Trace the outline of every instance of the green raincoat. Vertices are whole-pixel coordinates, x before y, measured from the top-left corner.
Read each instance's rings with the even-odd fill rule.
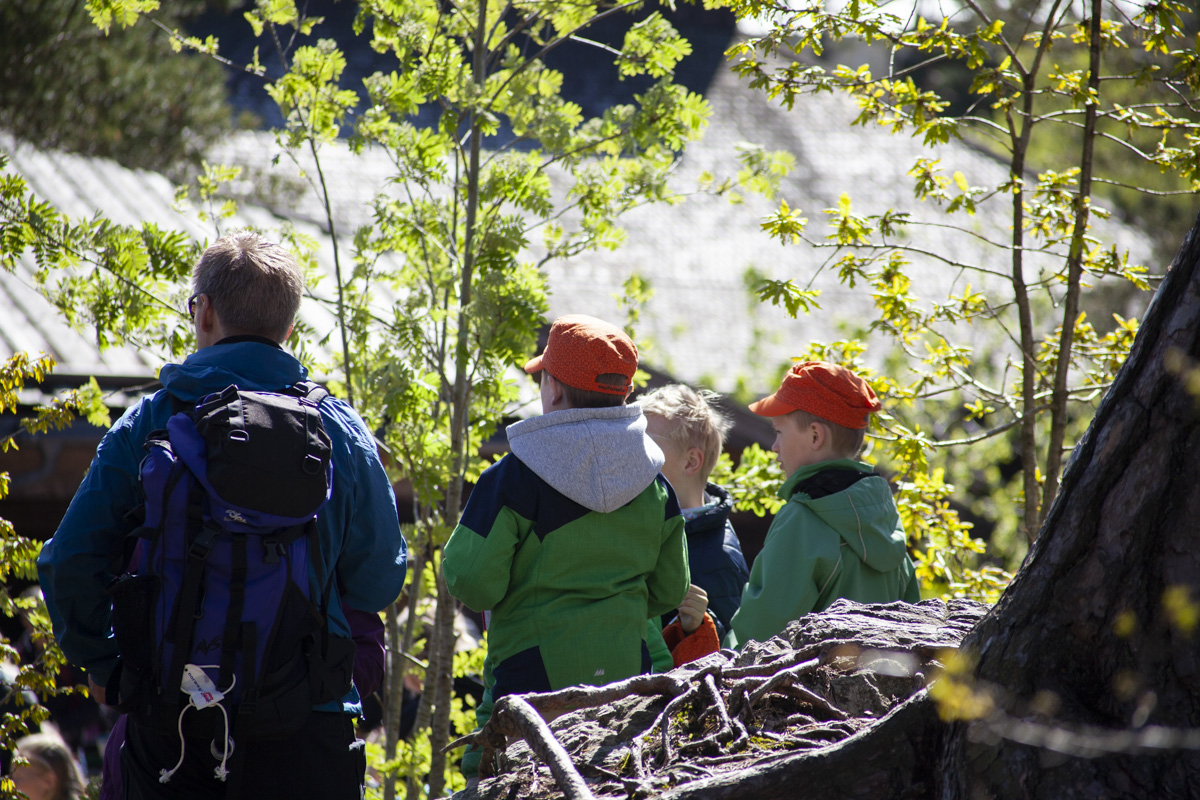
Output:
[[[824,610],[840,597],[864,603],[917,602],[921,596],[912,561],[906,553],[906,538],[889,485],[870,465],[848,458],[804,466],[789,477],[777,494],[786,501],[773,520],[762,550],[755,559],[741,602],[724,642],[725,646],[739,648],[751,639],[765,641],[781,633],[788,623],[807,613]]]

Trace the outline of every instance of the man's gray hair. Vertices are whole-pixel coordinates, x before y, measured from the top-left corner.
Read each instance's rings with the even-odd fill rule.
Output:
[[[296,316],[304,288],[304,278],[300,267],[293,255],[280,245],[267,241],[253,231],[241,230],[222,237],[205,250],[193,271],[193,292],[207,296],[222,324],[232,331],[261,335],[281,343],[286,339]]]

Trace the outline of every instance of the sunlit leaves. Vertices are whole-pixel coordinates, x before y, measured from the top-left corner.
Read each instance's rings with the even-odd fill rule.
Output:
[[[0,660],[19,666],[16,675],[4,689],[30,690],[42,702],[70,688],[57,686],[57,677],[66,662],[51,634],[50,620],[41,601],[33,597],[14,597],[8,592],[14,578],[24,582],[37,581],[35,560],[42,543],[21,536],[7,520],[0,518],[0,616],[10,620],[22,617],[28,626],[40,653],[24,663],[6,635],[0,634]],[[60,429],[71,423],[83,402],[86,412],[99,419],[97,407],[104,408],[94,381],[78,393],[69,393],[57,399],[51,406],[37,409],[35,418],[21,420],[17,427],[0,438],[0,454],[16,447],[15,439],[19,436],[51,428]],[[56,365],[49,356],[32,357],[19,351],[0,363],[0,413],[16,411],[19,392],[26,384],[43,381]],[[0,721],[0,747],[9,752],[13,751],[16,740],[36,728],[49,714],[39,702],[27,703],[27,695],[20,690],[8,694],[5,711]],[[0,501],[8,495],[9,473],[0,471]]]
[[[1171,52],[1172,42],[1185,34],[1183,15],[1190,14],[1193,10],[1189,5],[1178,0],[1164,0],[1145,4],[1136,18],[1144,33],[1143,46],[1146,51],[1157,51],[1165,54]]]
[[[160,3],[156,0],[89,0],[86,4],[89,15],[96,26],[104,31],[108,31],[114,22],[124,28],[134,24],[140,16],[158,10]]]
[[[1186,585],[1170,585],[1163,591],[1162,605],[1173,627],[1182,633],[1185,637],[1190,637],[1200,623],[1200,599],[1193,597],[1192,588]]]
[[[655,12],[633,25],[627,33],[621,53],[616,62],[620,76],[624,78],[645,74],[658,78],[670,75],[679,61],[691,53],[691,45],[679,36],[667,20]]]
[[[740,510],[748,511],[760,516],[776,513],[784,502],[775,495],[783,483],[784,475],[772,452],[764,450],[756,444],[752,444],[742,451],[736,470],[727,453],[721,453],[710,479],[729,490],[734,505]]]
[[[777,306],[783,305],[789,316],[795,318],[801,313],[807,313],[819,307],[816,301],[820,295],[820,290],[798,288],[791,280],[782,280],[766,279],[754,289],[762,301]]]
[[[946,669],[942,676],[930,686],[930,696],[935,702],[940,718],[946,722],[978,720],[987,716],[995,711],[996,703],[990,692],[978,685],[974,678],[975,659],[969,652],[955,651],[946,655]]]
[[[633,26],[613,58],[623,76],[645,74],[658,79],[628,105],[609,108],[597,119],[585,119],[579,106],[561,98],[562,75],[546,67],[540,56],[570,37],[586,41],[587,29],[606,8],[576,3],[517,3],[505,14],[501,5],[450,7],[425,0],[371,0],[361,6],[356,28],[372,33],[371,47],[396,55],[398,68],[366,79],[367,108],[355,118],[354,148],[383,147],[394,167],[394,178],[374,203],[374,226],[355,233],[355,278],[344,287],[355,331],[352,357],[368,392],[366,413],[379,420],[397,473],[411,480],[422,508],[440,509],[450,482],[474,479],[485,463],[473,455],[503,415],[511,413],[518,391],[509,370],[529,356],[547,305],[544,273],[527,258],[531,241],[546,243],[545,258],[567,258],[591,249],[618,246],[625,236],[619,225],[620,214],[646,202],[677,202],[667,182],[677,152],[701,133],[710,110],[704,100],[671,81],[674,66],[691,48],[659,14],[650,14]],[[291,148],[323,136],[316,111],[325,107],[328,120],[349,120],[335,84],[343,56],[330,45],[317,52],[294,52],[291,71],[273,89],[285,110],[293,110]],[[762,153],[742,178],[768,188],[783,170],[774,155]],[[402,297],[393,309],[364,313],[372,301],[367,280],[391,286]],[[520,146],[494,151],[491,136],[510,131]],[[437,107],[437,125],[416,125],[421,110]],[[465,418],[454,404],[463,379],[467,380]],[[650,289],[634,286],[629,291],[640,297]],[[300,24],[301,18],[270,24]]]
[[[338,83],[346,64],[345,57],[331,40],[321,40],[317,45],[298,47],[293,56],[292,70],[267,87],[267,91],[288,120],[293,143],[309,138],[317,142],[331,141],[337,137],[347,112],[357,103],[358,97],[354,91],[337,89]]]
[[[830,223],[832,230],[828,237],[843,246],[852,246],[866,243],[872,230],[867,218],[852,213],[850,197],[844,193],[839,197],[838,207],[826,209],[825,213],[830,217]]]
[[[0,182],[0,266],[12,270],[18,257],[33,259],[35,288],[55,305],[68,323],[91,334],[101,349],[133,341],[167,356],[184,351],[190,334],[179,331],[182,278],[188,274],[198,251],[186,236],[145,222],[139,227],[116,225],[102,218],[72,220],[32,194],[21,179],[10,176]]]
[[[768,151],[757,145],[744,143],[737,146],[738,159],[742,167],[737,176],[738,185],[770,199],[778,189],[781,180],[794,170],[796,161],[794,154],[781,151]]]
[[[793,210],[784,199],[780,204],[778,210],[764,219],[761,224],[761,228],[773,238],[778,239],[783,243],[795,243],[799,241],[808,222],[807,218],[803,217],[798,210]]]

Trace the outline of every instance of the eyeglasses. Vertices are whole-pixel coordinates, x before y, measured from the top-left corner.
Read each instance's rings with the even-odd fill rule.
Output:
[[[194,321],[196,303],[201,294],[202,293],[195,293],[187,299],[186,305],[189,318]]]

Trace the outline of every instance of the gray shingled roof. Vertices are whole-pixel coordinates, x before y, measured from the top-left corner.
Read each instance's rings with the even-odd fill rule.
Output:
[[[653,342],[644,360],[689,382],[705,381],[728,391],[740,376],[766,390],[776,367],[814,341],[840,339],[839,325],[864,326],[875,314],[869,291],[844,289],[830,272],[817,273],[828,253],[802,246],[783,246],[760,231],[761,221],[777,204],[754,196],[739,206],[709,196],[693,196],[681,205],[642,207],[621,218],[629,237],[622,248],[549,265],[551,316],[582,311],[618,321],[624,317],[615,299],[625,278],[636,270],[655,288],[638,332]],[[703,141],[692,145],[679,163],[677,186],[691,186],[704,169],[723,176],[735,173],[734,149],[743,141],[792,152],[798,161],[795,172],[784,182],[780,196],[810,219],[810,235],[825,235],[824,209],[836,205],[840,193],[851,193],[858,214],[879,213],[890,206],[931,222],[942,222],[940,211],[914,201],[906,172],[917,156],[940,158],[947,174],[960,169],[977,185],[1001,183],[1006,173],[1004,165],[958,142],[929,152],[918,141],[874,127],[850,127],[855,108],[841,96],[804,97],[790,113],[741,84],[728,69],[720,71],[706,94],[714,112]],[[10,168],[25,176],[38,194],[74,216],[100,211],[123,223],[147,219],[203,239],[213,234],[192,218],[170,210],[174,190],[163,176],[126,170],[108,161],[37,151],[0,138],[0,146],[13,152]],[[243,200],[241,215],[228,226],[277,227],[286,219],[321,242],[321,269],[331,271],[329,238],[321,233],[325,215],[298,169],[280,149],[270,134],[240,133],[218,146],[209,161],[241,164],[248,171],[235,188]],[[14,275],[0,274],[0,357],[16,349],[51,352],[63,365],[62,371],[153,374],[162,358],[125,348],[100,354],[84,334],[69,330],[28,286],[28,263]],[[384,154],[374,149],[358,157],[336,143],[323,148],[322,161],[342,242],[370,217],[369,202],[393,172]],[[752,302],[742,278],[750,265],[764,273],[822,289],[822,311],[793,321],[782,310]],[[920,231],[922,247],[963,261],[985,262],[1004,273],[1008,268],[1000,251],[985,251],[972,235],[928,226]],[[929,258],[913,265],[914,294],[934,298],[982,281]],[[1007,198],[997,198],[973,217],[956,217],[980,235],[999,242],[1009,239]],[[1099,226],[1104,237],[1130,249],[1134,261],[1150,258],[1150,240],[1124,225],[1108,223]],[[333,325],[328,313],[309,302],[301,312],[321,335]]]
[[[34,194],[72,217],[88,217],[98,212],[123,225],[145,221],[185,233],[200,242],[215,238],[215,227],[201,223],[192,209],[174,210],[174,187],[168,179],[156,173],[123,168],[112,161],[37,149],[0,133],[0,147],[11,156],[6,170],[24,176]],[[28,256],[19,260],[12,274],[0,269],[0,359],[18,351],[49,354],[57,361],[56,376],[95,376],[129,384],[155,376],[168,356],[126,345],[101,351],[90,331],[71,329],[47,300],[33,287],[34,260]],[[264,207],[245,202],[233,218],[222,222],[222,232],[252,225],[265,231],[278,230],[286,221]],[[320,273],[333,274],[332,244],[320,226],[294,219],[296,230],[318,241],[317,260]],[[334,316],[325,306],[306,297],[299,315],[321,338],[334,328]],[[319,298],[333,295],[332,281],[321,281],[312,293]],[[318,359],[328,358],[337,341],[327,346],[311,345]],[[381,288],[376,298],[382,308],[394,303],[394,295]],[[180,285],[177,299],[181,306],[188,289]],[[343,252],[343,269],[351,263],[347,254]]]
[[[618,251],[593,253],[549,265],[551,316],[582,311],[617,321],[624,319],[615,297],[631,271],[648,278],[656,292],[645,310],[639,333],[652,341],[645,360],[687,381],[708,381],[718,390],[730,390],[741,375],[753,386],[766,388],[776,367],[806,348],[810,340],[831,341],[843,337],[842,326],[862,327],[876,315],[868,289],[847,290],[830,271],[817,274],[828,253],[803,246],[783,246],[760,231],[760,223],[778,204],[753,196],[738,206],[710,196],[693,196],[681,205],[642,207],[621,218],[628,240]],[[723,68],[705,94],[714,111],[702,142],[691,144],[678,166],[677,188],[692,186],[703,170],[732,176],[737,145],[749,142],[794,153],[797,165],[779,195],[810,219],[809,234],[819,239],[826,234],[824,209],[835,206],[842,192],[852,196],[856,213],[871,214],[893,208],[934,224],[946,222],[940,210],[914,200],[908,170],[918,156],[940,159],[947,175],[961,169],[975,185],[999,185],[1006,177],[1005,165],[958,141],[931,151],[906,135],[892,135],[880,127],[851,127],[856,108],[840,95],[805,96],[790,113],[738,81],[731,71]],[[327,146],[322,153],[323,168],[335,200],[335,220],[347,230],[369,222],[369,202],[392,172],[385,155],[376,150],[355,157],[342,146]],[[976,235],[1004,243],[1010,238],[1007,196],[995,198],[972,217],[958,215],[953,222],[971,229],[966,233],[926,225],[918,233],[923,249],[1009,272],[1003,251],[983,247]],[[286,155],[271,163],[281,151],[269,134],[238,134],[217,148],[212,159],[259,169],[260,175],[243,186],[247,192],[272,182],[299,190],[304,181]],[[822,289],[822,311],[793,321],[780,309],[753,302],[742,279],[750,266],[766,274]],[[933,258],[916,259],[910,271],[915,295],[934,298],[971,286],[1004,289],[1004,283],[961,272]],[[266,198],[260,188],[255,200],[273,205],[277,212],[319,222],[324,215],[311,192],[273,192]],[[1104,238],[1130,249],[1132,261],[1149,259],[1152,243],[1138,232],[1116,222],[1096,225]],[[1037,272],[1038,257],[1028,258],[1028,275]]]

